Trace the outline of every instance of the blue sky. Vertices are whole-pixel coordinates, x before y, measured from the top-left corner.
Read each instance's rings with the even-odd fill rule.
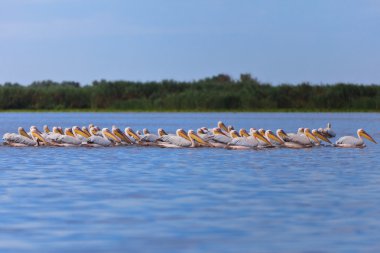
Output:
[[[112,80],[160,80],[164,79],[193,80],[225,72],[238,79],[240,73],[250,73],[260,80],[276,84],[285,82],[298,83],[304,81],[319,83],[351,82],[360,83],[380,83],[380,1],[374,0],[238,0],[90,0],[0,0],[0,84],[9,81],[27,84],[35,80],[74,80],[86,84],[101,78]]]

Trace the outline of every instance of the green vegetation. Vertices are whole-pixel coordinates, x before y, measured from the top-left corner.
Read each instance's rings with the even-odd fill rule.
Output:
[[[181,82],[166,80],[159,82],[144,82],[146,83],[123,81],[95,81],[90,85],[83,86],[75,82],[66,82],[58,83],[51,81],[35,82],[28,86],[22,86],[18,84],[6,83],[0,86],[0,110],[64,110],[111,111],[380,111],[380,86],[374,85],[337,84],[331,85],[313,85],[306,83],[295,85],[285,84],[277,86],[259,82],[248,74],[242,74],[239,80],[233,80],[227,75],[221,74],[213,77],[191,82]]]

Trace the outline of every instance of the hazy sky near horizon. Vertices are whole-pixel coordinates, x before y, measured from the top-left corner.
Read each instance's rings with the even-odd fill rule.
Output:
[[[260,80],[273,83],[298,83],[304,81],[319,83],[351,82],[358,83],[380,83],[380,0],[320,0],[316,1],[296,0],[138,0],[0,0],[0,84],[8,81],[28,84],[33,81],[50,79],[58,81],[67,80],[77,81],[86,84],[98,79],[143,81],[168,79],[185,80],[194,80],[224,72],[237,79],[240,73],[250,73]]]

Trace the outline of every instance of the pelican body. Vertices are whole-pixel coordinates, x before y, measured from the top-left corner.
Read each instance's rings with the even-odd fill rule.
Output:
[[[357,132],[358,138],[357,138],[353,136],[346,136],[342,137],[336,141],[335,145],[336,147],[351,148],[362,148],[366,147],[366,144],[364,142],[363,138],[367,139],[368,140],[377,144],[377,143],[366,131],[362,129],[358,129]]]

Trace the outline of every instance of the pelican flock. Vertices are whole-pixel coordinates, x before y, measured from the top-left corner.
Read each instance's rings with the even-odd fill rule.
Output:
[[[55,126],[50,129],[47,125],[43,126],[43,131],[41,131],[35,126],[31,126],[28,133],[24,128],[19,127],[17,133],[6,133],[3,137],[4,145],[14,146],[14,147],[37,146],[74,147],[76,146],[91,147],[132,146],[154,146],[168,148],[193,148],[198,147],[223,148],[236,150],[278,148],[291,148],[296,149],[326,146],[345,148],[365,148],[364,138],[376,144],[376,142],[364,129],[357,129],[357,137],[351,136],[344,136],[340,138],[333,144],[330,139],[335,137],[336,135],[332,128],[330,123],[324,128],[313,129],[307,128],[299,128],[296,133],[287,133],[282,129],[277,129],[275,132],[268,129],[258,129],[252,128],[248,131],[243,128],[238,131],[232,126],[227,126],[220,120],[214,128],[200,127],[197,131],[191,130],[178,129],[175,133],[167,133],[164,129],[160,128],[157,130],[157,134],[152,134],[149,130],[145,128],[141,131],[135,131],[131,128],[127,127],[123,130],[113,125],[111,129],[105,128],[100,128],[92,124],[83,127],[75,126],[63,130],[60,126]]]

